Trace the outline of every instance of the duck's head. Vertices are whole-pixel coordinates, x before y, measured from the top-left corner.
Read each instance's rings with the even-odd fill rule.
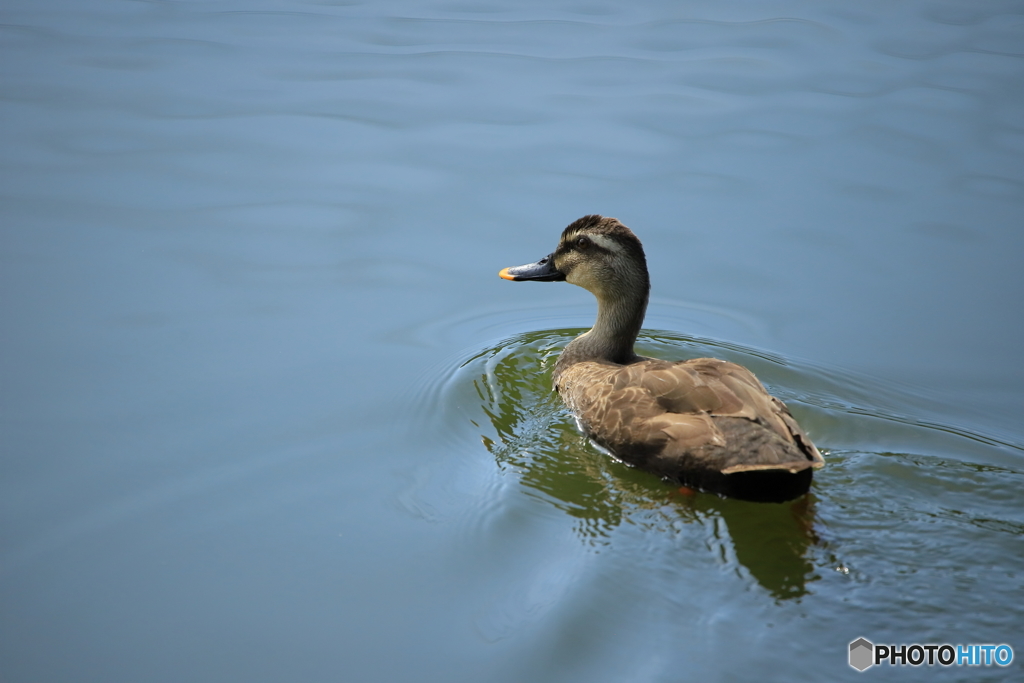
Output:
[[[649,283],[645,256],[641,243],[631,230],[614,218],[588,215],[573,222],[563,231],[558,246],[552,253],[535,263],[502,269],[499,273],[500,278],[515,281],[565,281],[585,288],[601,299],[622,297],[625,293],[640,294],[646,299]]]

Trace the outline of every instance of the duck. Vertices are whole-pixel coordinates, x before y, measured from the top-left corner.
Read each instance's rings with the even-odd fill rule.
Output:
[[[617,459],[679,485],[686,491],[702,491],[726,497],[761,502],[783,502],[801,497],[809,491],[814,470],[824,466],[824,459],[783,402],[770,394],[750,370],[733,362],[711,358],[670,361],[637,355],[634,347],[644,321],[650,294],[650,281],[644,249],[637,236],[617,219],[594,214],[582,217],[565,227],[554,251],[535,263],[501,269],[498,276],[508,281],[567,282],[589,290],[598,300],[596,324],[567,344],[556,361],[552,375],[553,388],[568,407],[585,437]]]

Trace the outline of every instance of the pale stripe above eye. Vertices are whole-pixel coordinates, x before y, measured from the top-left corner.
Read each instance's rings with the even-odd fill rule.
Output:
[[[614,240],[604,235],[590,235],[589,237],[594,243],[603,248],[614,253],[619,253],[621,249],[620,245]]]

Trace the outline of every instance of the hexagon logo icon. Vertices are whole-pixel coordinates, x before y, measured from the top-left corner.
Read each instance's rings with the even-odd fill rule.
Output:
[[[873,665],[874,644],[862,637],[849,644],[849,662],[850,666],[861,672]]]

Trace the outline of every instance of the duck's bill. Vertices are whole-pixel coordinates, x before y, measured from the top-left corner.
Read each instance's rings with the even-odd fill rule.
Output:
[[[502,269],[499,273],[499,277],[512,281],[535,281],[548,282],[565,280],[565,275],[554,267],[553,253],[535,263]]]

